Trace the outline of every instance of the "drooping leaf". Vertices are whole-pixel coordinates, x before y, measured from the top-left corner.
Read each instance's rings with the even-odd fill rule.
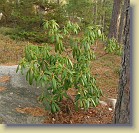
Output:
[[[16,73],[19,71],[20,65],[18,65],[16,71]]]
[[[60,111],[60,107],[55,103],[55,108],[57,112]]]
[[[54,103],[52,103],[51,106],[51,111],[52,113],[56,113],[56,108]]]
[[[75,98],[75,101],[78,101],[80,97],[80,94],[77,94]]]
[[[52,80],[52,85],[55,90],[57,87],[56,81],[54,77]]]
[[[99,38],[101,35],[101,30],[99,28],[98,33]]]
[[[29,74],[29,84],[32,85],[33,81],[33,72],[31,68],[28,74]]]

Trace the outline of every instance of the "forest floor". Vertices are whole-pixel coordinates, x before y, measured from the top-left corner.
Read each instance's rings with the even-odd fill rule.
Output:
[[[100,104],[95,108],[91,108],[87,111],[85,111],[81,109],[79,111],[75,111],[73,104],[69,101],[63,101],[62,108],[60,112],[54,115],[50,114],[41,107],[24,107],[16,108],[14,109],[18,112],[16,113],[28,114],[35,117],[38,116],[43,116],[47,118],[41,123],[49,124],[47,123],[60,124],[111,124],[113,119],[114,111],[114,110],[110,104],[106,105]],[[97,82],[97,86],[102,89],[103,93],[103,95],[100,99],[106,102],[108,98],[112,98],[116,99],[117,97],[118,86],[120,69],[121,61],[121,57],[116,55],[108,54],[105,53],[103,44],[96,44],[94,47],[96,54],[96,60],[92,61],[92,73],[95,77]],[[1,34],[0,35],[0,65],[17,65],[19,61],[23,56],[24,47],[29,42],[17,41],[13,40],[8,37]],[[74,90],[69,90],[70,95],[74,96]],[[5,89],[5,88],[0,87],[0,93],[6,90]],[[63,105],[68,104],[68,109],[70,110],[67,110],[66,106]]]

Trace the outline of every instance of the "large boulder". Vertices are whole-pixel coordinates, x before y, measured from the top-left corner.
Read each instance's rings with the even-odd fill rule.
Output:
[[[23,76],[19,70],[16,74],[17,65],[12,65],[14,66],[0,66],[0,77],[5,76],[9,76],[10,78],[10,82],[9,80],[10,87],[13,87],[16,88],[14,87],[19,88],[28,88],[35,89],[40,87],[37,87],[35,83],[33,85],[29,85],[29,84],[26,80],[25,75],[26,77],[26,71],[24,71],[24,75]]]
[[[39,124],[43,123],[44,117],[45,116],[32,116],[31,114],[21,113],[17,111],[17,109],[29,107],[34,108],[39,107],[43,109],[43,108],[42,104],[39,103],[37,99],[38,97],[41,93],[41,88],[37,87],[35,84],[32,86],[26,81],[25,76],[20,73],[20,70],[17,74],[16,71],[17,65],[13,66],[0,66],[0,124]]]

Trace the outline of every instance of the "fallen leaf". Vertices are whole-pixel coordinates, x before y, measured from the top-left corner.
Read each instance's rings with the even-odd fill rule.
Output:
[[[10,76],[1,76],[0,78],[0,82],[2,83],[5,82],[3,83],[10,81]]]
[[[16,108],[16,111],[20,113],[31,114],[33,116],[44,116],[45,114],[45,110],[41,109],[43,108],[36,107],[32,108],[34,107],[28,107],[24,108]]]
[[[1,92],[7,89],[6,87],[1,87],[0,85],[0,92]]]

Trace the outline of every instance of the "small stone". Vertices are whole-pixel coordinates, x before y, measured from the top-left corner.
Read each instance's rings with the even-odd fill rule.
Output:
[[[112,108],[108,108],[110,112],[111,110],[112,112]]]
[[[107,106],[107,103],[103,101],[99,101],[99,103],[105,106]]]
[[[10,95],[13,95],[13,92],[11,92]]]
[[[52,118],[53,121],[56,121],[54,120],[56,119]]]
[[[117,99],[109,98],[109,102],[110,101],[113,108],[115,109],[115,104],[116,106]]]

